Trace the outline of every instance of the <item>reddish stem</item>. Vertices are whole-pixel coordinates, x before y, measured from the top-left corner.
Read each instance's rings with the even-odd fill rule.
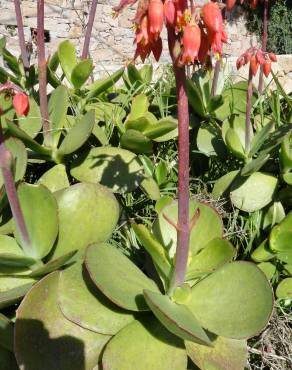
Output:
[[[92,3],[91,8],[89,12],[89,16],[87,26],[86,31],[83,48],[82,54],[81,58],[84,59],[88,58],[89,52],[89,46],[92,33],[93,25],[96,13],[97,4],[97,0],[92,0]]]
[[[51,132],[50,127],[48,110],[47,89],[47,70],[46,72],[47,64],[45,54],[44,28],[44,0],[38,0],[37,5],[37,34],[38,56],[39,85],[40,108],[42,119],[43,130],[45,142],[49,146],[51,143]]]
[[[186,90],[186,76],[185,67],[179,67],[177,64],[177,37],[174,32],[169,26],[168,31],[168,40],[169,50],[172,58],[176,84],[176,90],[178,109],[178,195],[178,212],[177,235],[176,261],[172,278],[169,289],[170,295],[173,291],[173,290],[184,282],[186,273],[189,250],[189,240],[190,236],[189,221],[189,119],[188,100]]]
[[[31,244],[29,236],[26,226],[24,218],[20,205],[15,185],[13,176],[11,170],[11,165],[12,157],[10,151],[6,148],[3,137],[1,123],[0,124],[0,166],[4,182],[6,193],[9,203],[16,227],[18,230],[21,240],[21,244],[23,249],[28,256],[29,254]]]
[[[268,0],[264,0],[263,20],[263,27],[262,46],[262,50],[265,51],[266,51],[267,47],[268,33],[268,11],[269,5]],[[263,89],[263,70],[261,67],[259,79],[259,83],[258,90],[260,94],[262,93]]]
[[[250,66],[249,70],[248,85],[247,95],[246,106],[246,118],[245,137],[245,149],[246,153],[248,153],[250,149],[251,137],[251,105],[252,101],[253,87],[252,82],[253,76],[252,71]]]
[[[29,61],[26,48],[25,41],[23,23],[21,9],[20,4],[20,0],[14,0],[15,11],[17,24],[18,32],[19,43],[21,51],[21,55],[23,63],[25,69],[29,69]]]

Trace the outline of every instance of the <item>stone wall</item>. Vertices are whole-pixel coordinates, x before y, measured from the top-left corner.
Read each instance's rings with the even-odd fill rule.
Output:
[[[112,14],[112,7],[117,4],[119,0],[100,0],[97,6],[97,12],[94,25],[93,36],[90,50],[91,56],[96,63],[100,63],[106,67],[109,64],[120,64],[124,62],[132,56],[134,51],[133,40],[133,32],[131,28],[134,11],[133,9],[128,9],[121,14],[118,18],[113,19]],[[51,41],[47,44],[49,52],[53,52],[57,47],[58,43],[67,38],[71,39],[76,45],[79,50],[82,46],[84,30],[86,23],[90,1],[82,0],[47,0],[45,8],[45,27],[49,32]],[[230,38],[230,42],[225,49],[226,53],[232,56],[237,56],[240,52],[256,42],[255,37],[247,33],[245,26],[244,16],[240,11],[240,6],[234,11],[227,15],[228,22],[227,27],[227,32]],[[15,14],[13,0],[0,0],[0,7],[1,11],[0,22],[0,34],[8,37],[8,45],[16,54],[18,51],[18,45]],[[22,8],[26,37],[27,41],[30,38],[31,28],[35,28],[37,23],[36,14],[36,1],[26,0],[22,0]],[[162,61],[167,61],[167,53],[162,56]]]
[[[112,18],[113,8],[120,0],[99,0],[90,48],[90,54],[95,64],[95,74],[100,75],[117,69],[134,55],[132,22],[135,12],[133,8],[127,9],[116,19]],[[61,41],[69,38],[76,46],[79,53],[82,49],[84,33],[91,1],[85,0],[45,0],[45,28],[50,39],[46,44],[48,55],[53,53]],[[233,72],[235,57],[239,55],[250,46],[258,44],[255,36],[247,32],[245,25],[245,19],[240,6],[226,14],[226,30],[229,37],[229,41],[224,50],[231,63]],[[0,34],[7,37],[9,50],[17,55],[19,50],[14,5],[13,0],[0,0]],[[30,41],[32,29],[36,28],[37,20],[36,15],[36,0],[23,0],[21,2],[26,41]],[[284,57],[284,73],[280,64],[279,71],[289,79],[284,83],[291,88],[291,72],[292,64],[290,58],[288,63]],[[169,62],[166,45],[160,62]],[[34,46],[32,58],[35,57],[36,46]]]

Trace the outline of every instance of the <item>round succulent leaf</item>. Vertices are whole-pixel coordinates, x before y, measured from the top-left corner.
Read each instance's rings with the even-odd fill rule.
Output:
[[[0,292],[0,309],[2,309],[11,306],[20,301],[22,297],[26,294],[35,282],[35,280],[31,279],[26,279],[20,280],[15,277],[14,278],[8,277],[0,276],[1,291]],[[2,279],[5,279],[5,285],[6,289],[3,289],[2,284],[3,283]],[[13,281],[10,279],[14,279]]]
[[[290,212],[279,224],[273,227],[269,236],[269,245],[272,251],[277,252],[283,252],[288,251],[292,249],[292,212]]]
[[[182,341],[167,330],[153,317],[148,317],[139,321],[135,321],[124,328],[109,342],[105,349],[102,360],[102,366],[103,370],[148,370],[152,369],[167,370],[185,370],[187,366],[187,355]]]
[[[145,275],[143,274],[141,270],[120,251],[111,245],[104,243],[100,244],[94,244],[88,247],[86,252],[85,263],[86,267],[91,279],[98,288],[107,298],[118,306],[127,310],[136,311],[148,311],[149,308],[145,301],[143,294],[143,290],[146,289],[158,291],[156,284]]]
[[[192,218],[198,207],[200,210],[200,215],[195,225],[192,229],[190,236],[190,249],[192,254],[195,255],[200,250],[204,248],[209,241],[217,237],[222,237],[223,233],[223,226],[221,218],[216,210],[209,205],[197,201],[191,198],[189,205],[189,217]],[[156,237],[169,251],[170,258],[175,255],[177,240],[177,230],[168,222],[164,216],[165,215],[175,224],[177,224],[178,206],[177,200],[170,203],[160,210],[158,216],[153,225],[153,232]],[[208,228],[208,233],[206,233],[206,228]]]
[[[149,139],[139,131],[131,129],[129,129],[121,136],[120,141],[121,146],[126,149],[133,151],[135,153],[152,153],[153,150],[152,141]]]
[[[182,304],[178,304],[170,299],[168,296],[160,293],[152,292],[148,290],[144,290],[144,296],[147,303],[151,310],[159,321],[173,334],[183,339],[207,345],[211,345],[211,342],[204,330],[200,325],[195,317],[188,308],[188,307]]]
[[[98,147],[90,150],[85,156],[81,156],[72,164],[71,171],[71,175],[79,181],[85,181],[93,183],[100,183],[110,188],[115,192],[129,192],[137,188],[144,178],[143,166],[142,165],[135,154],[125,149],[110,147]]]
[[[232,115],[226,120],[225,120],[222,126],[222,136],[225,142],[227,138],[226,138],[228,130],[231,129],[235,132],[238,138],[240,143],[243,148],[245,147],[245,116],[243,115]]]
[[[37,183],[37,184],[41,184],[45,186],[52,192],[53,192],[66,188],[68,188],[70,185],[66,171],[66,169],[65,165],[61,164],[57,164],[44,173],[39,179]]]
[[[230,172],[225,175],[224,175],[216,181],[213,188],[212,195],[214,199],[218,199],[227,195],[226,193],[229,189],[231,185],[239,173],[239,170],[235,170]]]
[[[266,211],[264,215],[263,224],[263,228],[266,229],[270,227],[272,227],[276,224],[280,223],[285,217],[285,211],[283,206],[282,203],[277,201],[278,202],[273,202],[273,203]]]
[[[128,116],[127,120],[131,120],[136,119],[142,116],[148,111],[149,103],[147,96],[144,94],[139,94],[133,98],[131,106],[131,111],[129,115]]]
[[[266,276],[268,280],[271,280],[276,272],[276,266],[269,262],[262,262],[258,264],[258,267],[263,271]]]
[[[152,200],[156,200],[160,199],[160,190],[158,185],[156,181],[151,177],[147,177],[141,182],[140,186],[144,193]]]
[[[247,178],[238,178],[231,184],[230,193],[231,200],[235,207],[236,207],[243,211],[249,212],[253,212],[261,209],[270,203],[272,200],[278,184],[278,181],[276,177],[267,174],[256,172]]]
[[[279,284],[276,290],[276,294],[277,298],[288,299],[292,299],[292,276],[291,278],[287,278],[282,280]]]
[[[72,251],[56,259],[54,259],[39,267],[33,270],[29,275],[31,277],[37,277],[45,275],[50,273],[59,269],[67,263],[69,263],[72,261],[72,257],[76,254],[77,251]]]
[[[56,239],[58,232],[58,225],[57,204],[54,196],[47,188],[42,185],[33,185],[25,183],[19,184],[19,186],[17,191],[26,226],[30,240],[30,245],[26,248],[25,253],[30,257],[36,259],[40,259],[46,256],[50,251]],[[20,232],[15,223],[15,236],[18,243],[24,247]]]
[[[218,155],[223,157],[227,155],[225,145],[222,139],[221,134],[218,128],[214,125],[210,125],[210,123],[206,123],[201,125],[198,131],[197,138],[197,145],[199,150],[203,153],[208,156],[216,156]]]
[[[61,191],[57,196],[59,221],[59,233],[56,245],[51,256],[51,259],[60,257],[67,253],[74,250],[78,250],[87,247],[90,243],[103,242],[109,239],[117,223],[119,216],[119,205],[113,193],[103,186],[98,184],[83,183],[79,183]]]
[[[260,332],[267,324],[273,309],[273,292],[265,275],[255,264],[240,261],[228,263],[192,287],[192,299],[187,303],[190,309],[197,318],[201,326],[210,331],[218,335],[236,339],[245,339],[253,336]]]
[[[29,266],[35,263],[35,260],[31,258],[25,256],[22,250],[15,240],[15,239],[9,236],[5,235],[0,235],[0,265],[13,266]]]
[[[188,265],[186,279],[191,280],[197,278],[205,274],[209,274],[219,267],[225,263],[232,261],[236,254],[236,250],[229,241],[222,238],[214,238],[213,240],[209,241],[201,251],[196,255],[192,257]]]
[[[54,272],[43,279],[31,289],[22,302],[17,311],[15,326],[15,354],[19,367],[28,370],[82,370],[91,370],[99,361],[101,352],[111,336],[98,334],[80,327],[65,318],[62,314],[58,306],[57,299],[57,291],[59,276],[59,272]]]
[[[17,121],[19,127],[32,138],[36,137],[40,131],[42,127],[42,122],[41,118],[40,109],[38,105],[35,100],[31,97],[29,99],[29,111],[27,115],[28,116],[18,116],[16,120],[16,123]]]
[[[86,329],[94,331],[103,334],[114,335],[125,326],[134,320],[132,313],[122,310],[107,299],[93,283],[89,276],[87,271],[81,263],[75,263],[73,266],[61,272],[58,290],[58,300],[60,308],[64,316],[69,320]]]
[[[290,265],[291,264],[292,266],[292,250],[288,250],[290,251],[280,252],[276,254],[277,258],[278,259],[283,262]]]
[[[195,364],[202,370],[244,370],[247,360],[247,344],[245,340],[239,340],[227,338],[220,336],[216,336],[212,342],[212,346],[206,346],[195,343],[189,341],[185,341],[186,350],[188,355]]]
[[[277,255],[270,250],[269,245],[268,239],[265,239],[253,252],[251,255],[252,260],[256,262],[263,262],[268,261],[276,257]]]
[[[150,139],[155,140],[160,138],[163,137],[176,129],[178,125],[177,120],[172,117],[166,117],[162,119],[153,124],[152,124],[143,131],[144,135]]]

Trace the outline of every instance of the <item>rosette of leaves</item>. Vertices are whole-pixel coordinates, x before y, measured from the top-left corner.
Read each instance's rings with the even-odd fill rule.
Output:
[[[266,274],[269,279],[272,279],[276,274],[276,270],[281,270],[281,275],[285,277],[280,283],[276,291],[276,297],[284,299],[292,299],[292,287],[291,283],[292,271],[292,246],[291,242],[292,234],[292,211],[287,216],[283,218],[281,222],[280,222],[272,228],[267,239],[264,240],[254,251],[251,256],[254,261],[258,263],[258,265]]]
[[[91,243],[108,241],[117,223],[119,216],[119,205],[113,194],[106,188],[101,185],[96,184],[80,183],[70,186],[66,173],[64,165],[56,165],[44,174],[35,185],[21,183],[18,187],[17,192],[28,236],[26,236],[21,223],[11,219],[0,229],[0,308],[9,307],[18,302],[37,281],[45,275],[60,268],[71,261],[76,253],[82,254],[82,250]]]
[[[52,369],[61,370],[90,370],[95,369],[118,370],[187,370],[188,358],[203,370],[244,370],[247,353],[246,339],[260,332],[266,325],[273,308],[273,295],[266,277],[256,265],[248,262],[231,262],[235,255],[235,248],[223,238],[222,222],[218,212],[206,204],[190,200],[190,212],[196,215],[196,222],[191,233],[191,254],[185,283],[173,290],[169,290],[175,256],[176,234],[173,226],[177,220],[177,202],[162,200],[156,207],[158,215],[151,231],[143,225],[132,224],[137,237],[152,258],[153,268],[147,275],[117,248],[106,243],[95,243],[87,246],[83,264],[81,260],[61,272],[54,272],[43,279],[31,289],[18,308],[15,329],[15,354],[19,366],[26,370]]]

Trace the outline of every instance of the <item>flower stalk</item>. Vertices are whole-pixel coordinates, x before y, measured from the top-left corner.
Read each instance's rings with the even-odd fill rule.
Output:
[[[264,0],[263,20],[263,27],[262,46],[262,51],[264,51],[265,52],[267,47],[268,33],[268,11],[269,5],[268,0]],[[263,76],[264,72],[262,67],[260,71],[258,90],[261,95],[263,91],[263,82],[264,78]]]
[[[252,82],[253,76],[252,67],[251,64],[249,68],[248,85],[247,93],[246,108],[246,113],[245,132],[245,149],[246,153],[248,153],[250,149],[251,139],[251,129],[252,131],[251,122],[251,109],[252,101],[253,87]]]
[[[39,88],[40,108],[42,120],[43,131],[45,144],[49,146],[51,145],[51,129],[49,119],[48,107],[47,92],[47,64],[45,56],[44,26],[44,0],[38,0],[37,5],[37,44],[38,60],[39,82]]]
[[[25,70],[29,69],[29,65],[30,66],[25,43],[24,30],[22,16],[20,4],[20,0],[14,0],[15,11],[17,24],[19,43],[21,52],[21,56]]]
[[[93,26],[96,13],[97,5],[97,0],[92,0],[91,8],[90,8],[88,21],[86,29],[85,37],[84,42],[82,54],[81,58],[83,59],[87,59],[89,54],[89,50],[90,40],[91,39]]]

